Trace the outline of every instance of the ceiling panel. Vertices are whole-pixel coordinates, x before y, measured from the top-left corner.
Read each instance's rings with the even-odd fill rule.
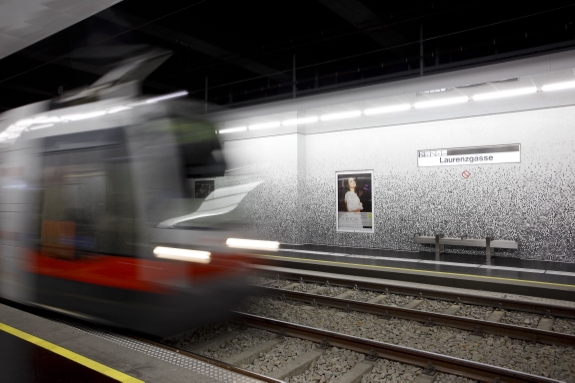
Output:
[[[26,47],[97,13],[117,3],[122,0],[0,0],[0,59],[16,52]]]

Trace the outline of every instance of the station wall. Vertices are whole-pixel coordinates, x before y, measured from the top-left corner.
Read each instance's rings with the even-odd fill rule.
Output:
[[[225,142],[223,148],[224,153],[228,167],[226,177],[216,179],[216,188],[262,181],[257,187],[246,196],[235,212],[242,222],[240,229],[241,233],[245,238],[274,240],[284,243],[299,243],[299,231],[302,227],[302,215],[298,207],[298,189],[302,186],[298,181],[298,135],[292,134],[282,136],[266,137]]]
[[[411,250],[429,249],[412,242],[414,232],[429,235],[442,232],[445,236],[480,238],[490,235],[497,239],[519,239],[520,250],[495,254],[536,259],[575,261],[575,128],[575,107],[554,108],[429,122],[311,134],[296,133],[280,136],[253,138],[224,142],[224,152],[233,171],[225,182],[245,182],[257,179],[265,181],[244,199],[237,212],[245,220],[242,234],[249,238],[276,240],[286,243],[309,243]],[[373,234],[336,232],[335,193],[335,172],[346,170],[374,170],[375,229]],[[421,168],[417,166],[417,150],[505,144],[521,143],[521,163]],[[466,179],[460,174],[467,169],[472,175]],[[451,249],[468,252],[473,250]]]

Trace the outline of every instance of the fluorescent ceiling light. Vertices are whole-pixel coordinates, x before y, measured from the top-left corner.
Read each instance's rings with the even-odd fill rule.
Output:
[[[255,130],[272,128],[276,128],[280,126],[280,122],[278,121],[272,121],[274,122],[269,122],[257,124],[249,125],[249,130]]]
[[[279,247],[279,242],[272,241],[252,240],[248,239],[228,238],[226,242],[226,246],[234,248],[250,249],[259,250],[271,250],[276,251]]]
[[[436,107],[451,105],[464,103],[469,101],[469,98],[466,96],[460,96],[462,97],[457,97],[444,99],[425,101],[418,102],[414,104],[414,109],[420,109]]]
[[[548,91],[554,91],[575,88],[575,81],[568,81],[570,82],[565,82],[549,84],[545,85],[541,87],[541,90],[545,92]]]
[[[330,121],[350,118],[357,117],[361,116],[361,111],[357,110],[353,110],[353,111],[342,112],[338,113],[328,114],[320,116],[321,121]]]
[[[239,127],[235,127],[222,129],[218,130],[219,134],[224,134],[238,132],[246,131],[248,127],[244,126],[237,126]]]
[[[282,123],[283,126],[291,126],[301,124],[315,123],[319,120],[317,116],[312,116],[310,117],[305,117],[293,119],[284,120]]]
[[[202,263],[206,264],[210,262],[211,258],[211,253],[206,251],[201,251],[166,247],[156,247],[153,252],[157,258],[177,260],[193,262]]]
[[[409,104],[400,104],[402,105],[397,105],[389,106],[374,108],[367,109],[362,112],[366,115],[373,115],[389,113],[404,111],[411,109],[411,105]]]
[[[156,102],[174,98],[186,96],[188,95],[188,91],[179,91],[181,92],[177,92],[160,96],[146,100],[146,103],[154,103]]]
[[[510,97],[523,95],[532,94],[537,92],[537,87],[531,87],[516,89],[505,91],[500,91],[485,93],[475,95],[471,96],[474,101],[489,100]]]

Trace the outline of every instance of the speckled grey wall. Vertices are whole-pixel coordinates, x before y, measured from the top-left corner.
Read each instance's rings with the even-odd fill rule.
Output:
[[[520,250],[506,255],[540,259],[574,261],[575,203],[575,107],[561,108],[379,128],[311,135],[307,135],[307,214],[306,219],[307,235],[302,242],[399,249],[421,249],[411,241],[415,232],[430,235],[440,232],[448,236],[484,237],[489,235],[499,239],[520,239]],[[335,231],[334,196],[334,173],[339,170],[357,170],[373,169],[375,190],[375,234],[339,233]],[[417,149],[428,149],[503,144],[520,142],[522,163],[508,164],[417,168],[416,155]],[[472,176],[466,180],[460,173],[468,169]]]
[[[231,141],[225,143],[224,150],[230,166],[237,169],[219,183],[242,183],[260,179],[265,181],[241,203],[238,212],[246,222],[243,234],[250,238],[277,240],[287,243],[311,243],[413,250],[424,248],[412,242],[414,232],[431,235],[439,231],[449,236],[485,237],[489,235],[499,239],[520,239],[520,250],[497,254],[540,259],[574,261],[575,203],[575,106],[551,109],[385,127],[306,135],[299,134]],[[374,169],[375,203],[375,233],[337,233],[335,227],[335,171]],[[417,149],[429,149],[504,144],[521,143],[521,164],[507,164],[417,168]],[[465,180],[460,174],[465,170],[471,171],[471,177]]]
[[[298,134],[259,138],[243,140],[229,141],[224,143],[223,150],[229,170],[225,177],[216,179],[216,187],[228,186],[259,181],[264,181],[247,195],[235,211],[243,223],[240,234],[246,238],[275,240],[285,243],[298,243],[299,230],[301,226],[301,206],[297,198],[298,190]]]

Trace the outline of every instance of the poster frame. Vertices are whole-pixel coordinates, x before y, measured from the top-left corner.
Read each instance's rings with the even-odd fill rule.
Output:
[[[334,178],[336,188],[335,193],[335,205],[336,227],[336,232],[355,233],[362,233],[373,234],[375,231],[375,199],[376,191],[374,173],[374,169],[364,169],[362,170],[356,170],[336,171],[335,174],[335,180]],[[339,227],[338,192],[338,176],[348,174],[360,174],[363,173],[368,173],[371,175],[372,203],[372,226],[371,230],[365,229],[361,230],[347,229],[340,229]]]
[[[214,178],[205,177],[207,178],[203,178],[193,179],[192,188],[192,194],[194,199],[198,198],[199,197],[195,197],[195,194],[196,182],[207,181],[213,181],[214,183],[214,190],[216,190],[216,179]]]

